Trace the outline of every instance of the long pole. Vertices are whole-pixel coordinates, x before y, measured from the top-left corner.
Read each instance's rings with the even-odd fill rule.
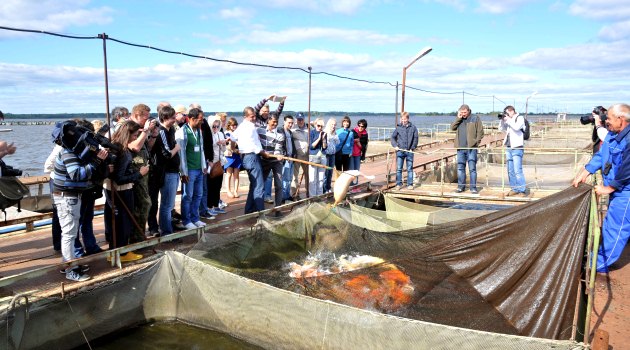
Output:
[[[395,120],[394,127],[396,127],[398,119],[398,100],[399,84],[397,80],[396,85],[396,94],[395,111]]]
[[[401,113],[405,111],[405,93],[406,75],[407,67],[404,67],[403,70],[402,86],[401,99]]]
[[[310,149],[311,142],[310,138],[311,124],[311,104],[312,82],[312,67],[310,66],[308,67],[309,73],[309,83],[308,106],[308,113],[307,136],[307,140],[308,148],[306,149]],[[304,177],[305,175],[306,185],[305,183],[306,191],[306,197],[308,198],[310,197],[309,186],[309,181],[308,172],[305,172]]]
[[[108,86],[108,73],[107,58],[106,45],[106,41],[108,37],[105,33],[97,35],[102,39],[103,43],[103,47],[104,69],[105,88],[106,108],[106,116],[107,124],[111,126],[110,113],[109,97]],[[109,134],[111,140],[111,131],[110,129]]]
[[[103,42],[104,73],[105,83],[106,112],[106,118],[108,126],[111,126],[110,108],[109,103],[108,80],[108,69],[107,62],[106,41],[108,37],[105,32],[99,35]],[[112,241],[113,247],[117,247],[116,232],[116,220],[115,216],[116,212],[115,200],[116,194],[116,188],[112,180],[111,193],[112,193],[110,202],[112,215],[111,233],[112,237]],[[111,127],[108,131],[110,140],[111,138]]]

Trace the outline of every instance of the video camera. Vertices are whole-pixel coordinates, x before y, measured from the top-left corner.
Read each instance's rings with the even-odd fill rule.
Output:
[[[56,124],[52,134],[53,142],[72,151],[79,159],[86,162],[90,162],[94,160],[101,147],[116,151],[122,150],[118,145],[114,144],[102,134],[106,133],[109,129],[109,125],[105,124],[95,133],[85,127],[78,125],[75,121],[69,120],[70,121],[59,122]],[[113,164],[116,158],[112,153],[109,153],[107,158],[103,161],[109,164]]]
[[[592,113],[598,115],[602,124],[606,124],[605,123],[607,119],[607,110],[602,106],[598,106],[593,109]],[[595,122],[595,119],[593,115],[589,114],[590,115],[585,115],[580,117],[580,121],[582,125],[593,124],[594,126]]]

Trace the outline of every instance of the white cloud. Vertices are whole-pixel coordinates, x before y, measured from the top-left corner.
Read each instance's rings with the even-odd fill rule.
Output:
[[[64,31],[67,27],[95,24],[104,24],[112,21],[111,13],[114,11],[108,7],[89,8],[89,0],[4,0],[0,2],[0,24],[10,27],[60,32]],[[8,31],[0,31],[0,37],[9,37],[13,36],[24,35],[23,33]]]
[[[603,20],[610,19],[624,19],[630,17],[630,7],[627,0],[577,0],[569,6],[569,11],[571,14],[587,18]]]
[[[222,19],[235,19],[241,22],[245,22],[249,20],[253,17],[252,11],[244,9],[240,7],[236,7],[234,8],[226,9],[222,9],[219,13]]]
[[[615,23],[603,27],[598,34],[598,37],[603,40],[608,41],[624,40],[630,37],[630,20]]]
[[[401,34],[391,35],[378,33],[373,31],[320,27],[307,27],[305,28],[291,28],[279,31],[270,31],[262,29],[254,30],[246,34],[241,34],[225,38],[205,33],[195,33],[194,36],[207,38],[215,43],[226,44],[234,44],[244,40],[253,43],[259,43],[263,42],[270,45],[285,44],[320,39],[328,39],[338,42],[363,43],[368,42],[373,45],[400,44],[417,42],[421,39],[411,35]],[[431,41],[439,41],[440,39],[432,37]]]
[[[476,9],[477,12],[497,14],[501,14],[515,11],[520,7],[526,4],[530,3],[537,2],[537,0],[478,0],[478,5]]]
[[[284,8],[301,9],[319,12],[320,13],[337,13],[351,15],[358,11],[365,2],[365,0],[312,0],[308,1],[298,0],[271,0],[266,2],[266,5],[277,8]]]

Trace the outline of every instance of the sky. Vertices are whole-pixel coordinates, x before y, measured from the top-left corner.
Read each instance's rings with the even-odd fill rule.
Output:
[[[286,96],[286,111],[327,111],[392,113],[401,109],[403,68],[411,63],[422,49],[429,47],[433,50],[407,68],[404,107],[410,113],[455,111],[463,102],[479,113],[502,110],[506,104],[514,105],[519,112],[542,113],[589,113],[594,106],[630,102],[630,0],[428,0],[406,1],[380,0],[268,0],[264,1],[200,0],[107,1],[73,0],[1,0],[0,5],[0,26],[91,38],[105,32],[109,39],[77,39],[0,29],[0,110],[6,113],[103,113],[107,110],[104,67],[104,43],[107,54],[109,108],[145,103],[153,109],[161,100],[183,105],[199,102],[206,111],[239,111],[271,95]],[[119,41],[212,58],[208,60],[127,45]],[[275,68],[230,63],[225,61],[279,67]]]

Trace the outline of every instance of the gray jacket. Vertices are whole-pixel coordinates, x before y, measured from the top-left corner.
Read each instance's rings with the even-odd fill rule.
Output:
[[[396,127],[391,137],[391,144],[393,147],[397,147],[403,150],[413,150],[417,147],[418,143],[418,131],[416,126],[410,122],[405,126],[399,123]]]

